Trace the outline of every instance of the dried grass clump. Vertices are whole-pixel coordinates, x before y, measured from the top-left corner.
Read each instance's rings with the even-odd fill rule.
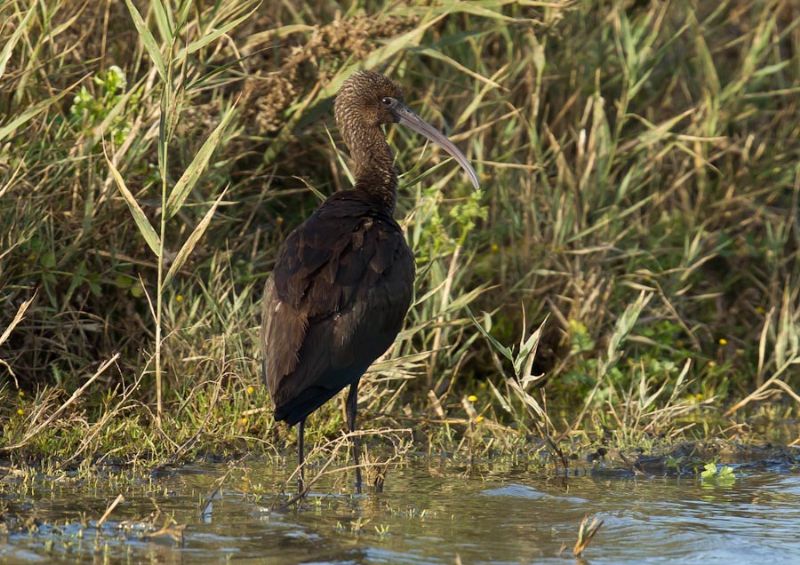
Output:
[[[417,22],[417,17],[382,17],[376,18],[365,16],[344,19],[339,13],[330,24],[316,28],[306,43],[299,49],[295,49],[289,59],[290,64],[298,65],[307,61],[317,67],[323,66],[322,62],[331,57],[346,59],[351,58],[357,60],[365,58],[374,48],[384,40],[398,35],[414,26]]]
[[[338,13],[330,24],[314,26],[309,32],[290,34],[292,41],[280,48],[282,52],[289,51],[276,68],[270,51],[252,63],[244,88],[246,102],[250,107],[247,113],[254,121],[256,131],[261,135],[273,133],[280,130],[284,124],[286,110],[299,96],[312,90],[315,85],[329,82],[338,62],[359,60],[365,57],[381,42],[411,28],[416,22],[416,17],[383,17],[373,18],[362,16],[345,19]],[[264,38],[250,44],[250,49],[269,42],[268,32]],[[274,33],[275,41],[280,35],[280,29]]]
[[[252,106],[249,112],[254,119],[256,130],[261,134],[268,134],[280,130],[284,123],[283,111],[297,98],[297,92],[292,80],[276,73],[263,77],[257,76],[249,77],[245,84],[246,99]]]

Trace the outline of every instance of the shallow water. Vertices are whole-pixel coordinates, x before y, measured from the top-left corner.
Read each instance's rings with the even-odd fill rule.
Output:
[[[25,479],[7,475],[2,482],[0,505],[8,532],[0,535],[0,562],[215,562],[250,559],[274,563],[457,563],[573,563],[572,549],[582,517],[587,514],[605,522],[583,556],[588,563],[720,563],[752,563],[767,558],[779,563],[800,561],[800,461],[797,457],[774,462],[736,465],[734,483],[705,482],[693,477],[617,477],[617,473],[587,473],[566,479],[524,469],[500,469],[489,464],[466,468],[436,460],[417,460],[389,470],[384,491],[357,496],[349,494],[344,473],[316,483],[309,498],[300,507],[278,512],[270,508],[287,498],[273,493],[292,470],[250,460],[234,469],[222,463],[190,466],[148,477],[119,474],[82,479],[69,476]],[[96,522],[119,493],[126,497],[99,529]],[[172,517],[179,527],[153,536]],[[226,476],[208,508],[205,504],[222,476]]]

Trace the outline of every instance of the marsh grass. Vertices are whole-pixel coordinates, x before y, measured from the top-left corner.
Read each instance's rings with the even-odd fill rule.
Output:
[[[350,72],[363,66],[382,69],[404,86],[410,104],[447,131],[472,159],[484,185],[477,193],[439,151],[396,127],[387,130],[402,174],[398,213],[417,257],[416,299],[401,336],[366,376],[360,400],[367,428],[413,428],[413,440],[432,452],[515,453],[532,449],[531,440],[637,443],[689,435],[745,438],[752,413],[797,416],[796,369],[800,361],[797,206],[800,187],[800,14],[792,2],[519,2],[353,3],[346,9],[301,2],[77,1],[44,0],[31,9],[13,0],[0,7],[0,372],[1,445],[5,456],[71,466],[94,460],[175,462],[206,453],[224,454],[256,449],[277,458],[294,433],[276,425],[257,371],[258,300],[279,244],[325,195],[350,184],[347,161],[330,116],[331,97]],[[342,406],[334,400],[314,415],[308,429],[319,447],[342,433]]]

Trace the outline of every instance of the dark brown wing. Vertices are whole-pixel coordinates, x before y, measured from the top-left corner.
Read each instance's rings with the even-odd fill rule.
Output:
[[[265,378],[275,405],[275,418],[293,424],[304,418],[344,387],[358,380],[373,361],[391,345],[400,329],[412,297],[414,270],[413,257],[396,222],[376,208],[368,198],[353,190],[334,194],[307,221],[292,232],[285,242],[273,272],[265,287],[261,341],[264,360]]]

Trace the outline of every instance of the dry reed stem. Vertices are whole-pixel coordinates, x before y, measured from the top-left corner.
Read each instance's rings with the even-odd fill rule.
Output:
[[[25,313],[30,305],[36,298],[38,291],[35,291],[31,298],[21,303],[16,312],[13,318],[0,337],[0,345],[2,345],[9,337],[15,328],[24,318]],[[0,358],[0,364],[6,368],[13,379],[17,388],[19,388],[19,384],[12,368],[6,361]]]
[[[592,518],[592,522],[588,524],[589,516],[585,515],[580,523],[579,528],[578,537],[573,548],[573,556],[580,558],[583,554],[583,553],[589,545],[594,537],[602,526],[604,522],[603,520],[599,520],[595,517]]]
[[[96,526],[99,529],[108,518],[116,507],[125,500],[123,494],[118,494],[114,500],[107,508],[101,518],[97,521]]]

